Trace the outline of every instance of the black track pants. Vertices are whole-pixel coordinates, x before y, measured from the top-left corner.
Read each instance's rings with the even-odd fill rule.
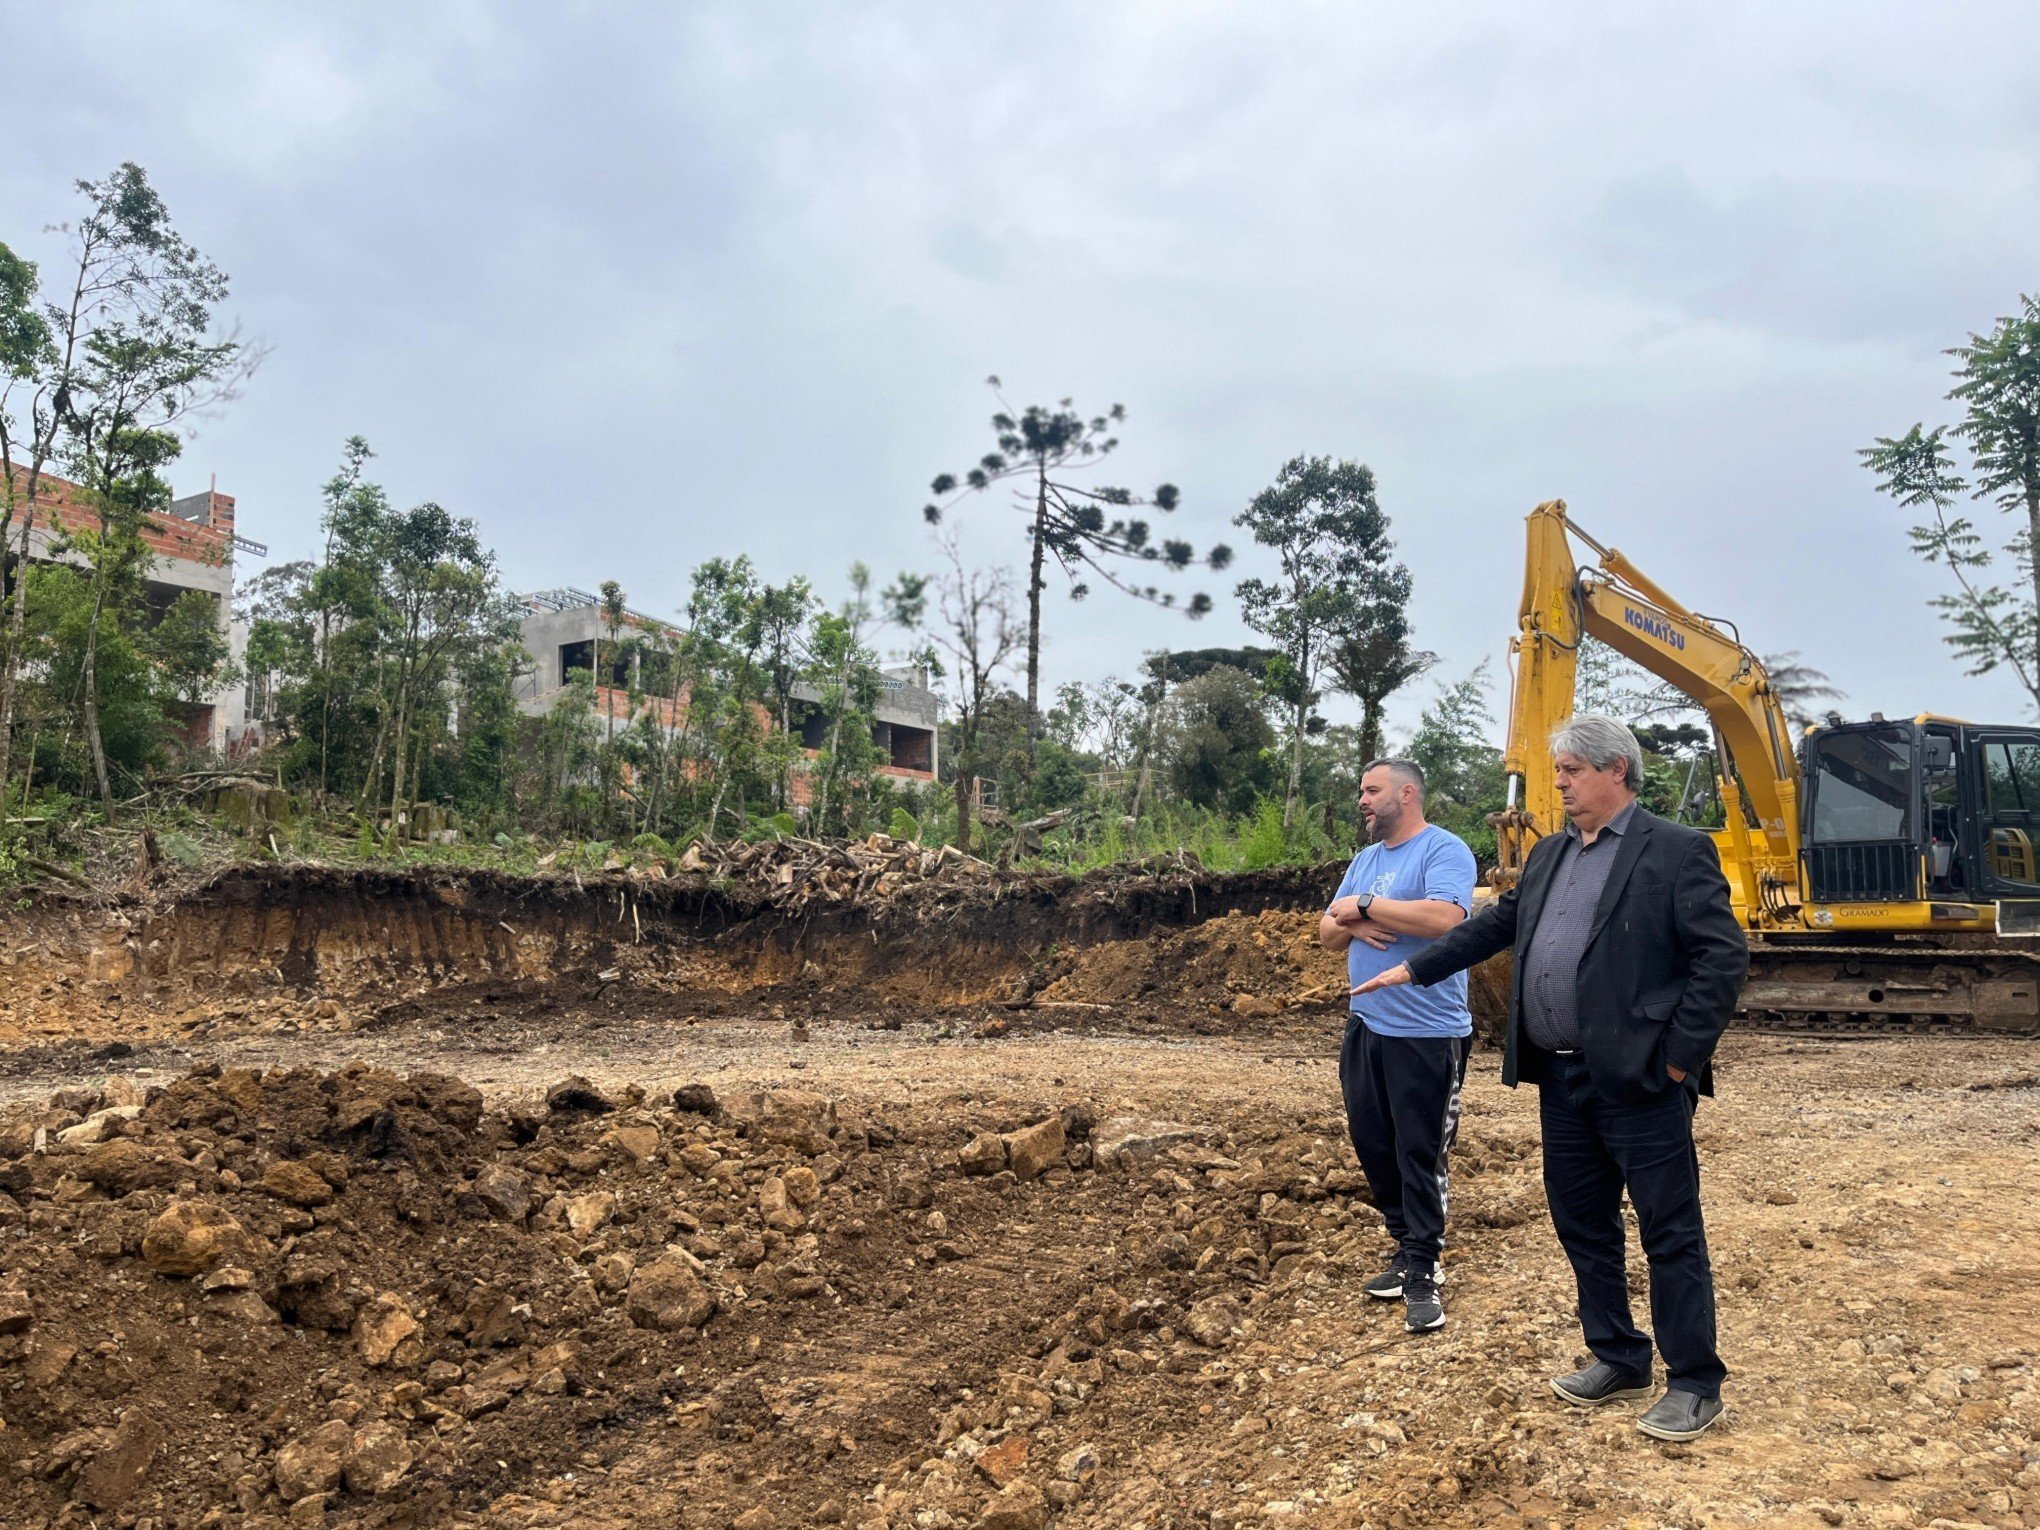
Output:
[[[1341,1083],[1351,1139],[1389,1233],[1412,1263],[1435,1267],[1442,1247],[1448,1199],[1448,1155],[1458,1128],[1461,1088],[1472,1038],[1382,1036],[1354,1016],[1349,1019],[1341,1055]]]

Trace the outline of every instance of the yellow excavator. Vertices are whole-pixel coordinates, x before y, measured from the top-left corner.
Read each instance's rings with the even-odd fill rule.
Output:
[[[1570,521],[1564,501],[1550,501],[1531,512],[1519,631],[1512,640],[1506,808],[1491,818],[1499,846],[1494,888],[1512,886],[1535,839],[1565,824],[1547,753],[1551,733],[1572,714],[1581,639],[1596,639],[1692,698],[1712,723],[1720,827],[1711,830],[1753,957],[1741,1017],[1774,1027],[1849,1032],[1908,1030],[2040,1033],[2040,953],[2021,939],[2040,936],[2040,728],[1978,725],[1932,714],[1810,728],[1797,747],[1767,671],[1728,620],[1698,614]],[[1589,563],[1575,557],[1575,539],[1594,555]]]

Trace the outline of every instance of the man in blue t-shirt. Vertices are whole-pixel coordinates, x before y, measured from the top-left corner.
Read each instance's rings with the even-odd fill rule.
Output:
[[[1437,1282],[1447,1203],[1447,1157],[1459,1124],[1460,1094],[1472,1031],[1464,972],[1430,987],[1396,986],[1353,1001],[1341,1053],[1340,1076],[1352,1143],[1397,1250],[1389,1268],[1363,1287],[1373,1297],[1403,1300],[1409,1332],[1435,1331],[1445,1323]],[[1470,910],[1476,875],[1475,859],[1464,841],[1424,819],[1424,773],[1410,760],[1372,761],[1363,772],[1359,803],[1373,842],[1359,852],[1349,867],[1319,927],[1321,945],[1347,953],[1350,984],[1357,987],[1457,926]]]

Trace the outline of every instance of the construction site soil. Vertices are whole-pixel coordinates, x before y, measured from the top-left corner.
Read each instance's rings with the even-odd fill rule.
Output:
[[[2040,1051],[2008,1038],[1846,1040],[1730,1033],[1697,1128],[1730,1377],[1725,1425],[1689,1447],[1650,1442],[1626,1409],[1565,1409],[1546,1381],[1581,1360],[1569,1274],[1544,1216],[1534,1096],[1500,1088],[1492,1051],[1474,1056],[1454,1173],[1444,1332],[1416,1337],[1360,1288],[1389,1252],[1345,1140],[1335,1077],[1344,977],[1312,937],[1330,873],[985,876],[794,908],[715,879],[416,877],[260,867],[128,900],[46,899],[7,912],[0,939],[0,1526],[916,1527],[1957,1525],[2040,1524]]]

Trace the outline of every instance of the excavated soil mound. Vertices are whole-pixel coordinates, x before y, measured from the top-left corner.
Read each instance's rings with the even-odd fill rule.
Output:
[[[1037,996],[1038,1006],[1085,1005],[1164,1013],[1173,1010],[1187,1021],[1233,1015],[1254,1019],[1272,1018],[1286,1010],[1314,1007],[1319,1013],[1344,1004],[1344,958],[1324,951],[1317,943],[1317,909],[1229,913],[1189,928],[1159,930],[1146,939],[1102,943],[1060,952],[1043,975],[1053,975]]]
[[[884,1517],[859,1500],[889,1482],[896,1525],[922,1510],[975,1514],[990,1494],[1075,1505],[1097,1467],[1056,1419],[1128,1374],[1201,1365],[1230,1346],[1270,1296],[1322,1287],[1328,1259],[1365,1240],[1369,1215],[1331,1117],[1303,1131],[1098,1118],[1082,1103],[974,1104],[966,1095],[911,1112],[786,1090],[718,1099],[700,1085],[657,1100],[568,1078],[528,1109],[492,1110],[461,1080],[352,1065],[336,1071],[207,1069],[162,1086],[69,1090],[0,1119],[0,1484],[11,1525],[545,1524],[582,1468],[654,1446],[689,1483],[683,1525],[795,1525]],[[1522,1143],[1467,1143],[1461,1176],[1516,1165]],[[1521,1219],[1506,1192],[1484,1213],[1478,1192],[1470,1218]]]
[[[1297,910],[1234,911],[1185,929],[1158,930],[1146,940],[1110,941],[1057,953],[1043,974],[1052,978],[1039,992],[1035,1007],[1132,1012],[1153,1020],[1174,1019],[1188,1029],[1202,1032],[1237,1031],[1241,1020],[1273,1022],[1269,1029],[1322,1028],[1348,1006],[1345,957],[1323,951],[1317,940],[1318,908]],[[1484,964],[1472,975],[1469,997],[1483,1035],[1497,1034],[1508,994],[1508,964],[1506,958]]]

